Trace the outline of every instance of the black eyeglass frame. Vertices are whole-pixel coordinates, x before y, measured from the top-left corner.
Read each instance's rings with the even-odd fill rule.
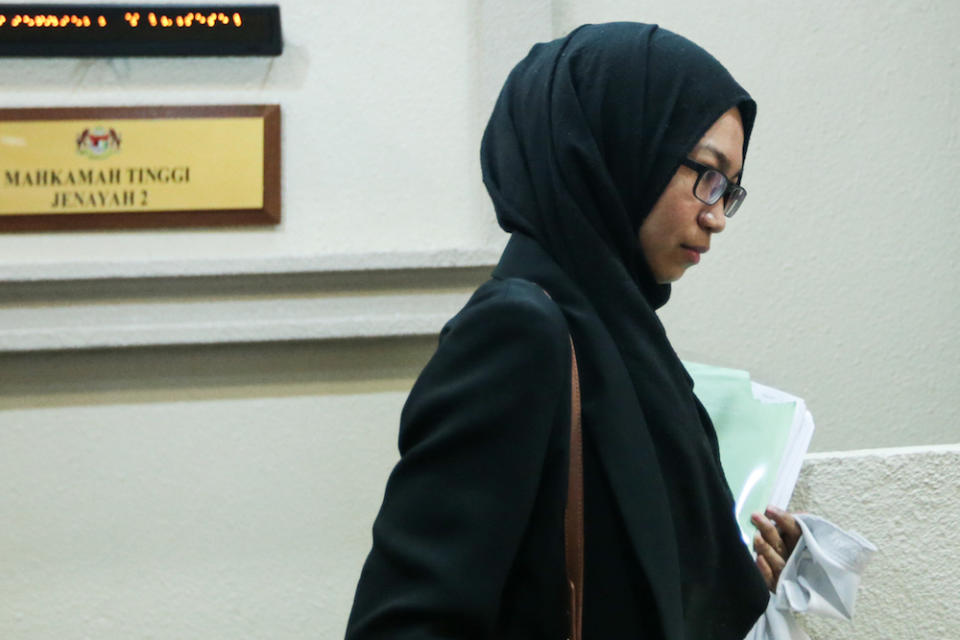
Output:
[[[702,164],[686,157],[685,156],[680,163],[698,173],[697,179],[693,187],[693,195],[704,204],[713,205],[723,197],[725,203],[724,212],[725,217],[730,218],[734,215],[739,207],[746,198],[747,192],[745,188],[738,184],[733,182],[717,168]],[[697,195],[697,189],[701,180],[707,171],[713,171],[717,173],[722,177],[726,184],[718,197],[712,202],[707,201]],[[733,195],[737,191],[743,192],[739,202],[729,213],[726,206],[727,198]]]

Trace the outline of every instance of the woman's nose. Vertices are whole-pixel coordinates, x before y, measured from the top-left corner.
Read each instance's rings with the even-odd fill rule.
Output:
[[[718,233],[724,230],[726,222],[726,218],[723,214],[723,202],[721,199],[717,204],[701,212],[699,218],[699,222],[702,227],[712,233]]]

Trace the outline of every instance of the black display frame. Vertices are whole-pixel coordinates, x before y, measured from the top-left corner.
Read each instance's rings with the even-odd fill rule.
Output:
[[[110,57],[225,56],[278,56],[282,54],[283,46],[279,5],[214,5],[64,4],[0,4],[0,57]],[[218,17],[213,27],[207,25],[207,17],[212,14]],[[177,18],[190,15],[190,22],[178,24]],[[50,16],[58,18],[57,25],[49,24]],[[139,14],[139,20],[133,22],[128,15]],[[85,16],[88,24],[76,24],[75,17],[82,22]],[[151,24],[149,14],[154,14],[156,26]],[[234,21],[234,14],[240,17],[239,26]],[[220,16],[226,16],[228,20],[225,24]],[[24,16],[34,25],[30,27]],[[101,16],[105,25],[98,23]],[[12,26],[18,16],[17,26]]]

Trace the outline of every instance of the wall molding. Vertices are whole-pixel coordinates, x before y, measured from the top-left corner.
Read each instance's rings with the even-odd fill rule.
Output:
[[[0,264],[0,286],[13,282],[65,281],[84,280],[239,275],[250,276],[266,274],[303,274],[358,271],[465,268],[492,266],[498,262],[503,246],[465,249],[446,249],[427,251],[408,251],[276,256],[229,259],[187,259],[175,260],[141,259],[65,261],[15,264]]]
[[[494,261],[484,254],[430,254],[430,267],[396,267],[404,262],[391,253],[392,268],[381,268],[382,263],[370,257],[332,263],[332,257],[316,258],[306,263],[287,259],[271,263],[258,262],[260,272],[239,274],[232,271],[252,264],[229,263],[178,265],[176,275],[160,276],[173,265],[150,264],[152,276],[143,277],[143,269],[132,269],[127,277],[90,278],[95,266],[66,275],[63,264],[45,274],[35,271],[28,277],[0,282],[0,352],[10,352],[310,340],[426,336],[438,333],[443,324],[463,306],[476,286],[488,278]],[[406,254],[406,263],[420,265],[428,254]]]

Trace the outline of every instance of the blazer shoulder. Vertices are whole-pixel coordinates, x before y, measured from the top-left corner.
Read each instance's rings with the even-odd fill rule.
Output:
[[[565,345],[569,340],[569,332],[566,320],[559,307],[540,286],[533,282],[519,278],[498,279],[493,277],[479,287],[460,311],[445,324],[440,335],[441,343],[450,333],[455,334],[468,327],[494,333],[504,333],[524,339],[531,345]]]
[[[438,349],[420,374],[401,411],[399,441],[400,458],[388,481],[383,504],[373,528],[373,547],[362,572],[348,626],[348,639],[492,637],[499,624],[504,597],[532,518],[538,517],[545,474],[560,478],[556,460],[565,445],[562,436],[569,412],[570,349],[563,314],[548,296],[533,282],[494,279],[481,285],[458,314],[445,325]]]

